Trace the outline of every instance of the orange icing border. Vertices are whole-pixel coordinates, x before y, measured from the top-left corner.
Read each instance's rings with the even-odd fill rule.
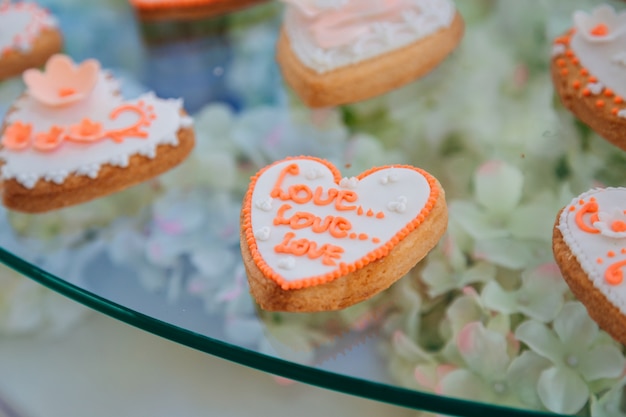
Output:
[[[370,263],[383,258],[389,254],[397,244],[423,223],[434,207],[439,197],[440,191],[435,178],[427,172],[419,168],[408,165],[390,165],[371,168],[355,177],[360,180],[379,170],[394,168],[402,168],[414,170],[422,175],[426,180],[430,188],[430,194],[424,206],[417,216],[396,233],[386,244],[371,251],[361,258],[350,264],[340,263],[338,268],[328,273],[296,281],[287,281],[267,264],[259,253],[251,222],[251,216],[252,196],[258,180],[269,168],[286,161],[312,160],[323,164],[329,168],[333,174],[335,182],[338,186],[342,178],[341,173],[332,163],[320,158],[307,156],[285,158],[263,168],[256,175],[251,178],[251,182],[244,198],[243,209],[243,224],[246,241],[255,264],[264,275],[275,282],[284,290],[302,289],[320,285],[326,284],[366,266]]]
[[[570,46],[571,39],[576,32],[576,28],[572,28],[565,34],[556,38],[552,43],[562,45],[566,48],[564,52],[553,57],[553,60],[560,69],[559,73],[561,77],[567,78],[569,74],[579,74],[572,82],[571,87],[584,97],[588,97],[592,96],[591,91],[584,86],[590,83],[594,83],[598,82],[598,78],[591,74],[589,70],[581,65],[580,60]],[[594,106],[599,110],[609,113],[613,116],[617,117],[619,111],[626,108],[626,102],[623,97],[617,95],[609,88],[605,86],[599,94],[595,95],[597,99]]]

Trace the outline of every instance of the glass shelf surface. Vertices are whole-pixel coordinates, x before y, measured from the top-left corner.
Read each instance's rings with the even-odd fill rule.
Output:
[[[329,159],[351,174],[357,174],[371,153],[382,153],[386,163],[411,162],[435,174],[442,181],[449,201],[468,197],[471,178],[454,178],[455,167],[470,164],[477,168],[493,159],[516,162],[523,172],[543,168],[558,178],[567,176],[570,164],[552,155],[549,160],[563,162],[542,167],[542,155],[554,153],[550,141],[561,140],[560,124],[546,117],[519,124],[519,142],[536,131],[546,140],[529,154],[520,154],[515,147],[495,147],[488,158],[456,141],[454,131],[473,128],[469,135],[491,135],[487,120],[511,116],[526,88],[536,88],[526,81],[549,77],[550,39],[569,27],[572,13],[581,2],[558,0],[529,3],[512,0],[459,0],[459,7],[467,22],[466,40],[454,54],[428,77],[395,93],[359,105],[309,111],[283,84],[272,51],[280,26],[281,4],[272,2],[227,16],[190,22],[138,22],[126,1],[81,2],[41,0],[59,19],[66,41],[66,52],[78,61],[94,56],[122,80],[122,94],[131,97],[149,89],[164,97],[184,97],[186,110],[195,117],[198,145],[191,159],[174,172],[131,189],[83,205],[43,215],[27,215],[3,211],[0,223],[0,262],[70,298],[134,326],[200,350],[289,379],[412,408],[459,416],[546,416],[555,414],[477,399],[458,399],[404,386],[390,375],[387,357],[395,334],[406,333],[411,311],[401,294],[407,287],[416,287],[421,265],[383,294],[342,312],[306,314],[270,313],[258,309],[249,294],[239,249],[239,209],[248,176],[269,162],[288,155],[311,154]],[[440,100],[476,103],[475,112],[441,122],[438,102],[433,102],[432,124],[451,131],[445,143],[436,145],[422,137],[414,139],[415,151],[406,156],[406,130],[393,130],[394,117],[402,117],[402,104],[421,94]],[[498,71],[498,57],[476,55],[473,63],[459,57],[467,44],[480,53],[482,35],[486,54],[493,39],[501,37],[511,52],[511,81],[498,86],[502,113],[482,114],[480,88],[473,97],[446,78],[459,66],[483,74],[481,88],[492,89],[490,73]],[[23,89],[20,79],[0,83],[0,114],[4,113]],[[548,263],[553,259],[546,241],[526,247],[520,256]],[[526,104],[552,111],[560,105],[548,91],[543,102]],[[515,21],[548,10],[552,15],[526,20],[536,25],[521,27]],[[602,176],[601,181],[619,186],[623,173]],[[463,213],[451,211],[451,222]],[[467,122],[475,117],[480,126]]]

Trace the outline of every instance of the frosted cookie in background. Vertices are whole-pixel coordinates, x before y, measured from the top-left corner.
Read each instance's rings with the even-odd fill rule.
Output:
[[[564,106],[601,136],[616,146],[626,151],[626,12],[616,12],[614,8],[608,5],[601,5],[590,12],[578,11],[573,14],[574,27],[563,35],[555,39],[553,46],[551,69],[554,86]]]
[[[325,107],[362,101],[382,94],[411,82],[431,71],[447,57],[458,45],[464,33],[464,23],[453,2],[449,0],[283,0],[286,4],[283,26],[277,47],[277,58],[285,80],[309,107]]]
[[[61,51],[63,44],[63,40],[56,19],[46,10],[31,2],[20,2],[0,1],[0,81],[11,77],[20,75],[26,69],[43,65],[50,56]]]

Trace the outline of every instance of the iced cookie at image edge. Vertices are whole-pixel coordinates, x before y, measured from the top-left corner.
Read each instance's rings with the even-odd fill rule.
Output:
[[[140,19],[146,21],[173,20],[190,20],[201,19],[233,12],[265,1],[267,0],[129,0],[132,5],[135,9]]]
[[[292,87],[306,105],[313,107],[333,106],[360,101],[377,96],[413,81],[431,71],[455,49],[463,36],[464,23],[451,0],[346,0],[328,1],[306,0],[283,0],[286,5],[284,21],[277,47],[277,59],[286,82]]]
[[[578,299],[586,306],[590,316],[606,331],[619,341],[626,344],[626,282],[623,277],[626,266],[626,188],[592,189],[577,197],[558,214],[553,233],[553,252],[563,276]]]
[[[404,165],[373,168],[356,177],[346,178],[329,162],[311,157],[296,157],[279,161],[261,170],[252,180],[243,203],[241,219],[241,250],[252,294],[263,309],[273,311],[310,312],[342,309],[371,297],[387,288],[404,275],[424,257],[437,243],[447,227],[447,211],[443,189],[436,179],[421,169]]]
[[[607,140],[626,151],[626,12],[617,13],[610,5],[601,5],[589,14],[580,10],[573,14],[574,27],[554,41],[552,55],[552,75],[554,86],[564,105],[582,121]]]
[[[191,118],[185,114],[181,99],[159,99],[151,92],[132,100],[126,100],[118,94],[118,82],[103,70],[97,60],[89,60],[77,65],[66,55],[53,55],[46,64],[44,72],[34,69],[27,70],[22,77],[28,89],[14,104],[5,118],[0,136],[0,175],[3,204],[10,209],[29,213],[43,212],[88,201],[126,188],[162,173],[183,161],[194,147],[194,135]]]
[[[33,3],[21,2],[12,3],[0,0],[0,80],[19,75],[26,69],[43,65],[50,56],[61,51],[62,47],[62,36],[58,29],[56,20],[44,9]]]

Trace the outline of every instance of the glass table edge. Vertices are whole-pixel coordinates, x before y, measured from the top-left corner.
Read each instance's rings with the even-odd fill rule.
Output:
[[[221,341],[167,323],[112,302],[63,280],[20,258],[0,247],[0,262],[44,286],[87,307],[140,329],[169,340],[247,367],[311,385],[351,395],[413,409],[450,415],[477,417],[488,415],[507,415],[507,417],[567,417],[562,415],[532,410],[520,409],[441,396],[429,393],[397,387],[339,374],[294,363],[278,358],[272,357]]]

